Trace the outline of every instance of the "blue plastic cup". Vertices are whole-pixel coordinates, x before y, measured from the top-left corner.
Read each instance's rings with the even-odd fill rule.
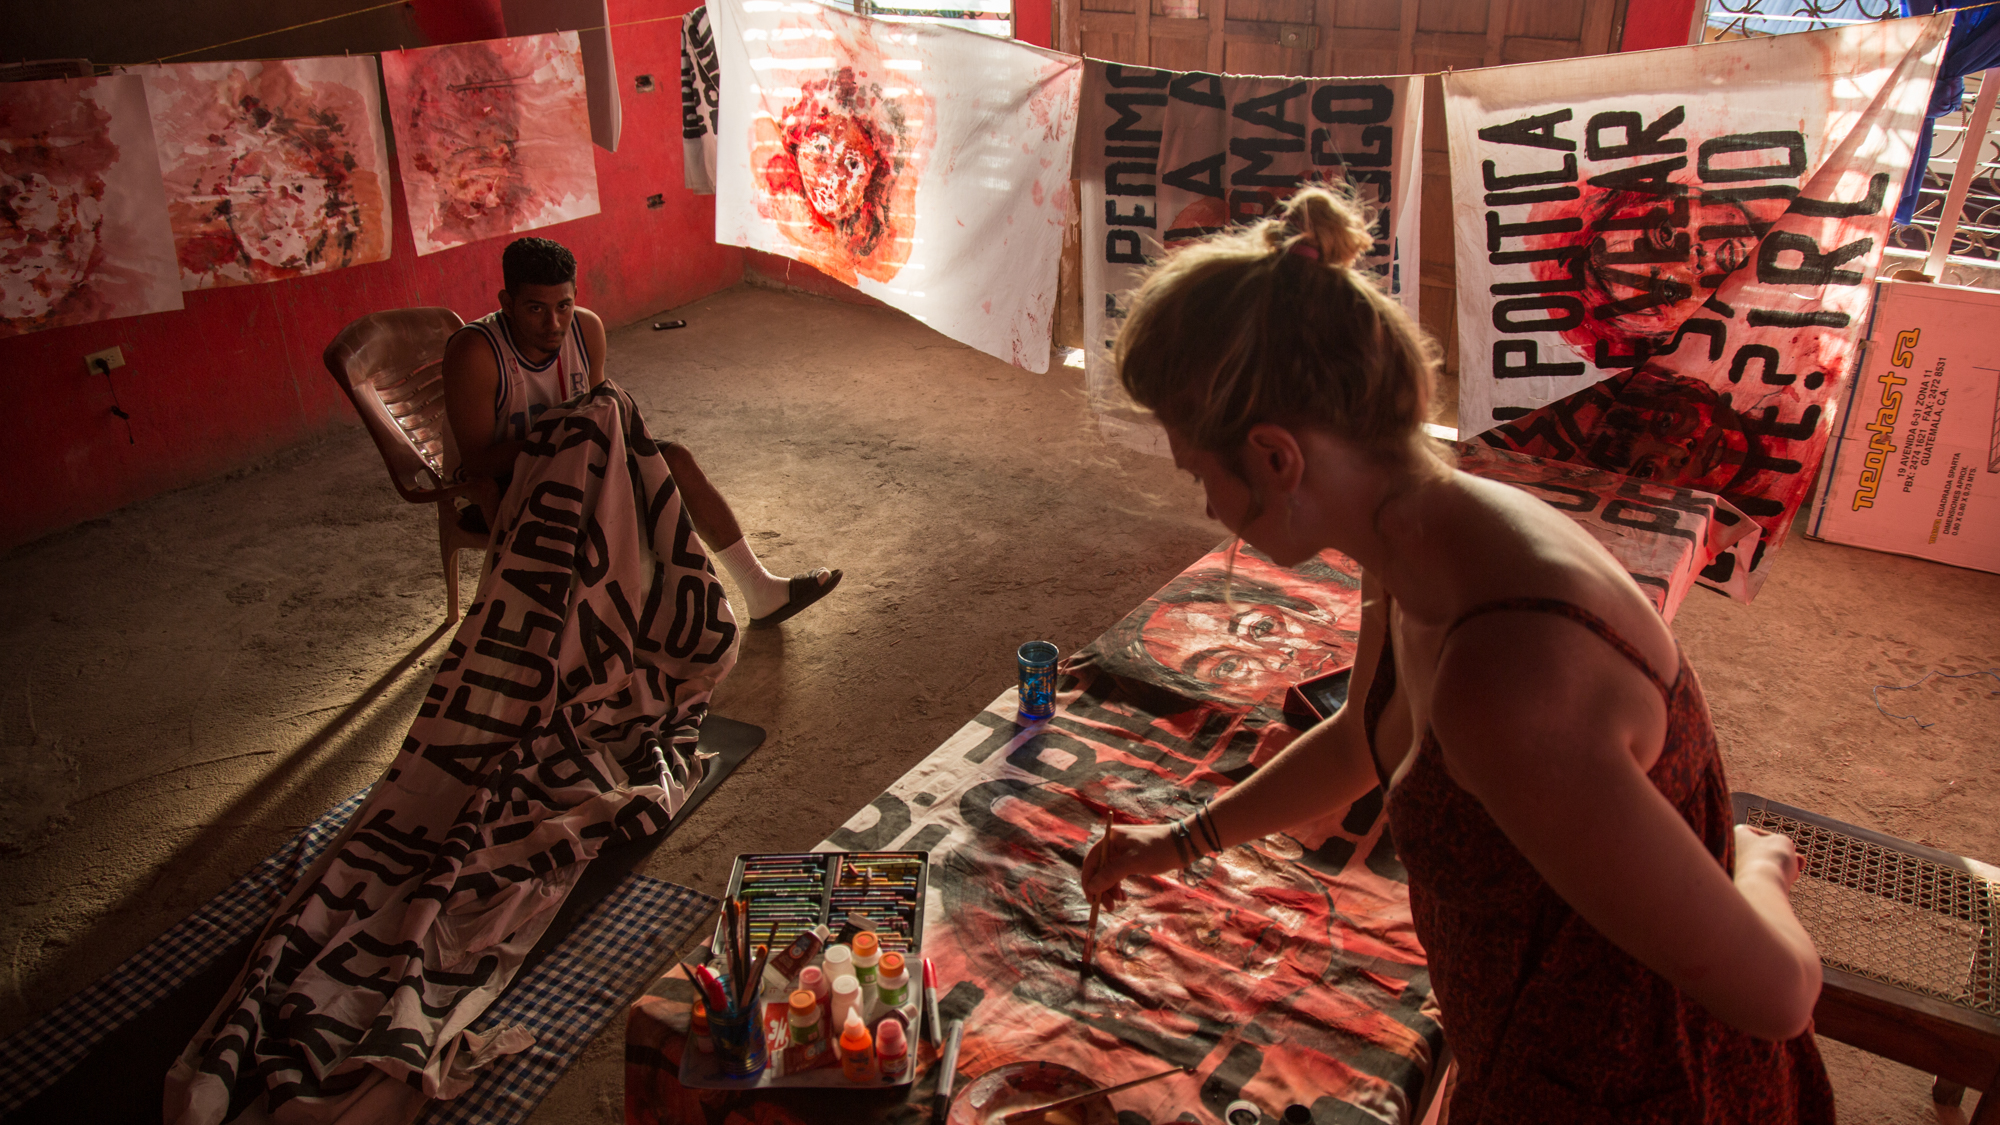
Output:
[[[1054,644],[1044,641],[1032,641],[1020,646],[1017,655],[1019,674],[1019,711],[1021,716],[1030,720],[1042,720],[1052,716],[1054,708],[1056,668],[1059,652]]]

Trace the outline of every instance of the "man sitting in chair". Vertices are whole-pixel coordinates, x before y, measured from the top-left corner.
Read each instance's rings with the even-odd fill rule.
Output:
[[[471,530],[486,531],[485,519],[503,495],[533,418],[548,408],[585,393],[605,380],[606,330],[599,316],[575,303],[576,260],[568,249],[551,240],[531,237],[515,240],[502,253],[503,288],[498,294],[500,309],[468,324],[448,341],[443,367],[447,412],[458,454],[457,474],[464,479],[491,483],[478,491],[478,503],[461,514]],[[662,449],[695,530],[747,600],[752,627],[776,626],[817,601],[838,585],[843,572],[821,568],[785,580],[763,568],[727,502],[705,476],[690,452],[679,443],[667,442]]]

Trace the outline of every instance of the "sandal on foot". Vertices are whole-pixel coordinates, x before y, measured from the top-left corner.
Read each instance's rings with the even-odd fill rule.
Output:
[[[843,572],[837,569],[829,571],[823,567],[807,573],[793,576],[789,580],[789,598],[785,605],[765,616],[751,619],[750,625],[754,628],[768,628],[782,623],[813,604],[829,593],[840,583]]]

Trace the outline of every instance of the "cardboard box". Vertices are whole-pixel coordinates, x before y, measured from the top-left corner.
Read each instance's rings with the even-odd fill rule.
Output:
[[[1861,370],[1848,389],[1808,534],[1815,538],[2000,573],[2000,291],[1885,280],[1878,283]]]

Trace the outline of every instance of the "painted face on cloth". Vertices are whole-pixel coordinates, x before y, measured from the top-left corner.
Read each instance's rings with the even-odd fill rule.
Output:
[[[878,160],[876,148],[866,133],[851,118],[830,117],[813,126],[802,139],[796,153],[797,165],[807,203],[823,219],[833,224],[851,218],[862,206]]]

